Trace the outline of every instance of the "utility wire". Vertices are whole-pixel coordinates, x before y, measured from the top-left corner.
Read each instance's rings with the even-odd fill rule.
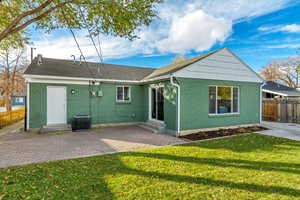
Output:
[[[88,70],[94,80],[96,80],[94,76],[94,74],[89,67],[89,66],[86,60],[85,56],[84,56],[79,44],[73,31],[70,27],[71,27],[69,22],[64,11],[65,10],[62,10],[62,14],[68,26],[68,28],[70,31],[76,44],[78,49],[79,49],[81,56],[82,56]],[[89,115],[91,116],[92,113],[91,108],[91,95],[90,93],[92,92],[91,89],[91,83],[90,83],[91,81],[89,80]]]
[[[79,49],[81,56],[82,56],[87,68],[89,71],[89,72],[94,80],[96,79],[93,72],[91,71],[90,67],[89,67],[87,62],[85,56],[84,56],[79,44],[73,31],[70,27],[70,25],[69,20],[68,20],[64,11],[65,10],[62,10],[62,14],[68,26],[68,28],[71,33],[76,44],[78,49]]]
[[[87,30],[88,30],[89,36],[97,53],[98,56],[101,64],[103,68],[103,58],[101,48],[99,38],[99,34],[98,37],[98,41],[99,49],[100,49],[99,51],[96,45],[93,37],[92,36],[90,29],[88,27],[87,21],[80,7],[78,7],[79,11],[84,22]],[[98,74],[100,77],[100,72],[98,67]]]

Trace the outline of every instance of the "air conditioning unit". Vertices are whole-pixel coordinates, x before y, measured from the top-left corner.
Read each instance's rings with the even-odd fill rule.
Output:
[[[74,131],[82,129],[90,129],[91,127],[91,117],[88,115],[75,115],[72,120],[72,131]]]

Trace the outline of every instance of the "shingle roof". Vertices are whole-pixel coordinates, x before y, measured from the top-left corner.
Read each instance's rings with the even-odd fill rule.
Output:
[[[26,92],[15,92],[11,95],[17,97],[22,97],[26,96]]]
[[[46,58],[42,57],[42,65],[37,65],[37,59],[35,58],[34,60],[28,67],[23,74],[33,75],[56,76],[70,77],[79,78],[88,78],[118,80],[141,80],[148,75],[152,73],[155,69],[151,68],[139,67],[127,66],[111,64],[105,64],[101,65],[98,63],[88,62],[88,68],[85,63],[81,63],[77,61],[74,63],[73,61],[69,60]],[[98,69],[98,66],[100,66],[100,75],[97,73]]]
[[[119,80],[138,81],[143,80],[147,80],[158,77],[171,74],[176,72],[215,53],[220,51],[225,48],[222,48],[215,51],[210,52],[204,55],[197,56],[192,58],[157,69],[152,68],[140,67],[127,66],[111,64],[101,64],[93,62],[88,62],[88,68],[84,62],[80,65],[78,61],[67,60],[47,58],[42,58],[42,65],[37,65],[37,58],[32,62],[26,70],[24,74],[33,75],[56,76],[61,76],[65,77],[98,79]],[[100,65],[100,75],[96,72]]]
[[[171,64],[167,66],[157,69],[150,74],[146,77],[143,79],[149,79],[164,75],[171,74],[183,68],[200,60],[223,49],[224,48],[213,51],[206,54],[194,57],[190,59],[185,60],[180,62]]]
[[[263,87],[264,90],[267,90],[272,92],[284,94],[289,97],[300,97],[300,91],[296,90],[298,89],[288,87],[284,85],[277,83],[273,81],[266,81],[264,86]]]

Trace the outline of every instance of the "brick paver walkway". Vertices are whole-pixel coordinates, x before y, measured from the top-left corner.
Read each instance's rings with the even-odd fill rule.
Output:
[[[40,134],[12,133],[12,135],[6,134],[5,137],[0,137],[0,167],[19,165],[56,160],[83,157],[125,151],[148,148],[158,146],[169,145],[183,143],[184,141],[175,137],[163,134],[157,134],[151,133],[137,126],[129,126],[127,127],[104,128],[99,130],[93,130],[77,132],[68,132],[60,135],[48,134]]]

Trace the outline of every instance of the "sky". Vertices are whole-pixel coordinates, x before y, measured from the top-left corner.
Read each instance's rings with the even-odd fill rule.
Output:
[[[105,63],[109,63],[125,65],[158,68],[172,63],[172,59],[177,56],[182,55],[188,58],[199,55],[224,47],[228,47],[245,62],[256,71],[259,71],[271,61],[284,59],[299,54],[300,42],[300,1],[291,0],[210,0],[165,0],[164,2],[156,6],[158,17],[147,27],[142,27],[135,32],[139,38],[132,41],[121,38],[103,35],[99,36],[103,57]],[[37,30],[33,31],[31,42],[31,46],[36,47],[35,54],[39,53],[46,57],[66,59],[71,59],[71,55],[75,55],[78,60],[80,55],[70,31],[61,29],[46,33],[41,30]],[[99,61],[96,51],[87,35],[87,30],[75,31],[76,36],[83,51],[84,56],[90,61]]]

